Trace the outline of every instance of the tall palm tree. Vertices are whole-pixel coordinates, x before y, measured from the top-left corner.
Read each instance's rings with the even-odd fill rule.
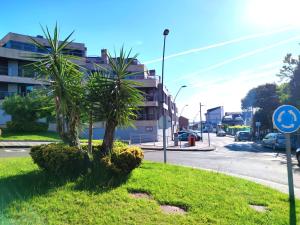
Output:
[[[59,41],[59,33],[57,23],[54,29],[53,36],[50,33],[47,26],[45,30],[42,26],[42,30],[47,41],[48,47],[45,46],[33,38],[31,40],[38,49],[43,50],[46,54],[35,53],[32,57],[38,61],[32,64],[39,73],[38,78],[42,78],[47,80],[51,83],[49,87],[55,101],[57,130],[63,141],[71,146],[79,146],[79,133],[81,101],[83,94],[82,81],[83,75],[80,71],[79,68],[73,61],[79,58],[68,54],[67,50],[66,50],[71,43],[70,39],[73,33],[73,32],[69,35],[63,41]]]
[[[132,125],[132,121],[136,118],[136,112],[142,102],[142,92],[134,86],[140,86],[141,84],[132,80],[125,79],[133,73],[128,72],[128,68],[132,63],[136,59],[137,55],[130,57],[131,50],[128,54],[124,51],[124,47],[120,49],[119,57],[113,57],[108,53],[109,65],[110,69],[105,69],[101,68],[97,71],[91,74],[89,80],[89,88],[90,100],[94,102],[94,108],[95,110],[105,123],[105,130],[102,148],[104,154],[108,154],[111,150],[113,145],[114,135],[116,127],[124,127]]]

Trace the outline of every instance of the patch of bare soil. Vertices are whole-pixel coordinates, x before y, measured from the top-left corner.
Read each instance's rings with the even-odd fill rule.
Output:
[[[257,211],[258,212],[266,212],[267,211],[267,207],[266,206],[258,205],[250,204],[249,206],[253,209]]]
[[[139,198],[152,199],[152,196],[147,193],[143,192],[131,192],[133,193],[129,193],[131,197],[141,199]]]
[[[186,210],[177,206],[167,205],[162,205],[160,206],[163,212],[167,214],[186,214]]]

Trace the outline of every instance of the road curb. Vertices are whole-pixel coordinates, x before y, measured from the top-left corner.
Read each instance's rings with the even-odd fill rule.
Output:
[[[169,151],[188,152],[204,152],[213,151],[217,149],[215,147],[211,147],[209,148],[193,149],[184,149],[172,148],[168,148],[165,150]],[[163,149],[162,147],[160,148],[151,147],[137,146],[144,150],[151,150],[162,151]]]

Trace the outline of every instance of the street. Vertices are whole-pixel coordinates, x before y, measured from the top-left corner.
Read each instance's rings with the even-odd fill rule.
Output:
[[[265,148],[252,142],[234,142],[233,137],[218,137],[214,134],[210,134],[211,142],[216,148],[216,151],[206,152],[174,152],[169,151],[167,154],[167,162],[173,164],[181,165],[218,171],[232,175],[236,175],[266,185],[276,188],[287,193],[288,190],[287,185],[287,174],[286,159],[284,150],[272,151],[274,150]],[[298,167],[294,154],[293,156],[293,167],[295,191],[297,197],[300,198],[300,168]],[[163,162],[163,151],[145,151],[145,159],[153,161]],[[207,134],[204,134],[204,141],[207,141]]]
[[[28,148],[0,148],[0,158],[13,157],[24,157],[29,156],[30,149]]]

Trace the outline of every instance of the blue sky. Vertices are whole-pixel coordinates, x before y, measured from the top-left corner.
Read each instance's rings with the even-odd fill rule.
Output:
[[[74,39],[78,42],[84,42],[88,49],[88,55],[99,55],[102,48],[111,50],[120,48],[124,44],[127,49],[132,48],[134,53],[139,53],[139,61],[146,62],[149,69],[155,68],[158,74],[162,73],[160,59],[162,52],[163,37],[162,33],[165,28],[171,29],[167,38],[166,55],[172,57],[166,60],[165,65],[166,84],[174,96],[181,85],[189,86],[182,90],[176,101],[180,112],[185,103],[190,105],[184,109],[183,115],[191,119],[198,118],[197,114],[200,101],[204,104],[204,111],[208,108],[223,105],[226,111],[240,111],[240,101],[245,95],[249,89],[267,82],[278,82],[276,75],[282,65],[281,61],[287,53],[299,53],[300,31],[298,10],[300,6],[300,1],[294,0],[229,0],[156,0],[98,1],[94,0],[78,1],[65,0],[61,1],[35,1],[31,0],[23,1],[11,0],[0,13],[0,37],[9,32],[13,32],[31,35],[41,34],[40,24],[52,27],[56,21],[60,24],[61,33],[63,37],[75,29]],[[199,49],[207,46],[211,46],[206,49]]]

